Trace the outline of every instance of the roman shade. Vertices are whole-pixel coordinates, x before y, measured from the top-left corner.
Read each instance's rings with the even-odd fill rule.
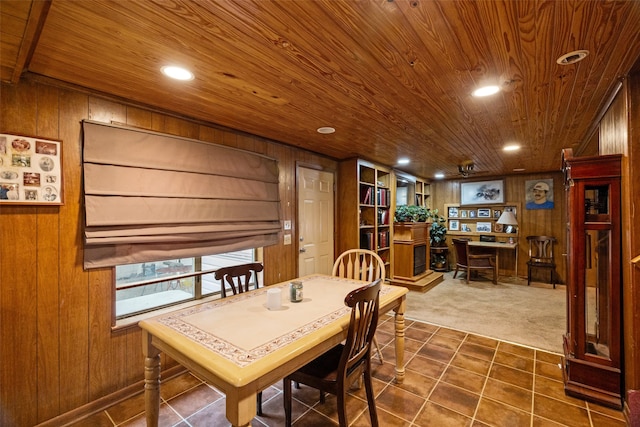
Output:
[[[278,166],[276,160],[259,154],[211,143],[138,129],[90,121],[83,121],[83,156],[85,223],[84,269],[213,254],[275,244],[280,230],[280,208],[278,186]]]

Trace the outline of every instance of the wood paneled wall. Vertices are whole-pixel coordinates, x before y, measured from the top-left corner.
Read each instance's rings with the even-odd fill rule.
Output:
[[[622,260],[623,336],[625,367],[625,391],[634,390],[640,394],[640,281],[640,271],[631,264],[630,260],[640,255],[640,230],[638,219],[631,214],[639,211],[640,195],[640,72],[632,75],[625,81],[622,89],[613,101],[600,123],[600,154],[623,154],[622,167],[623,171],[622,182]],[[634,415],[640,419],[640,413]]]
[[[144,378],[140,333],[138,328],[111,332],[111,308],[113,281],[111,268],[84,271],[82,267],[83,227],[81,156],[81,120],[88,119],[105,122],[115,122],[255,151],[278,159],[280,170],[280,192],[284,219],[292,219],[295,228],[296,184],[296,165],[303,164],[335,171],[338,167],[335,161],[312,153],[259,138],[168,115],[40,81],[25,80],[16,85],[1,85],[0,127],[3,131],[63,140],[65,206],[0,206],[0,424],[4,426],[33,426],[136,383]],[[264,249],[265,283],[270,284],[296,277],[297,246],[280,244]],[[164,368],[174,366],[174,361],[163,360]]]
[[[496,178],[505,180],[505,202],[520,202],[521,208],[517,214],[519,233],[518,264],[518,276],[526,279],[527,275],[528,246],[527,245],[526,236],[533,235],[546,235],[555,237],[559,242],[554,250],[559,283],[563,283],[566,278],[566,269],[564,253],[566,253],[566,234],[564,225],[566,221],[566,202],[565,198],[563,176],[561,171],[552,171],[541,174],[522,174]],[[526,181],[553,178],[554,208],[549,210],[525,210],[526,196]],[[442,215],[446,216],[444,205],[448,203],[460,203],[460,184],[463,180],[449,180],[447,181],[435,181],[431,185],[432,208],[437,208]],[[500,256],[502,266],[511,265],[515,262],[513,254],[503,251]],[[450,248],[450,258],[453,258],[453,250],[450,237],[447,241]],[[467,179],[467,181],[484,180],[484,176],[482,179]]]

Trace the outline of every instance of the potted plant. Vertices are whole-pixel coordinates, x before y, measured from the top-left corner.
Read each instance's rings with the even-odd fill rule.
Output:
[[[397,207],[394,216],[394,222],[426,222],[429,217],[429,210],[423,207],[415,205],[403,205]]]
[[[430,243],[432,247],[440,247],[445,246],[447,228],[444,224],[446,223],[446,219],[438,214],[438,210],[436,209],[434,210],[430,210],[428,215],[431,220],[430,237]]]

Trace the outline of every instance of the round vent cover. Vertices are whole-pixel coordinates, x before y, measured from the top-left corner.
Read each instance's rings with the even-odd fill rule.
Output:
[[[579,50],[570,52],[561,56],[561,57],[557,59],[557,63],[561,65],[567,65],[577,63],[583,59],[589,54],[589,50]]]

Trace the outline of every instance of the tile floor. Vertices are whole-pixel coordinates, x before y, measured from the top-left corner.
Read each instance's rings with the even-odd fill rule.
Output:
[[[394,384],[393,320],[386,315],[376,333],[386,361],[381,365],[377,359],[373,360],[375,393],[380,426],[426,427],[469,426],[479,427],[490,426],[550,426],[626,426],[622,412],[566,396],[563,389],[559,355],[421,322],[407,321],[406,340],[406,377],[403,385]],[[162,398],[160,420],[161,426],[228,426],[224,413],[224,395],[189,373],[166,381],[161,387]],[[337,426],[335,398],[328,396],[324,405],[320,404],[316,390],[302,386],[299,390],[294,389],[293,417],[295,426]],[[77,423],[72,426],[145,426],[143,396],[141,394]],[[281,386],[279,382],[263,392],[263,416],[254,418],[252,426],[284,426]],[[354,390],[348,402],[350,426],[370,426],[363,386],[361,390]]]

